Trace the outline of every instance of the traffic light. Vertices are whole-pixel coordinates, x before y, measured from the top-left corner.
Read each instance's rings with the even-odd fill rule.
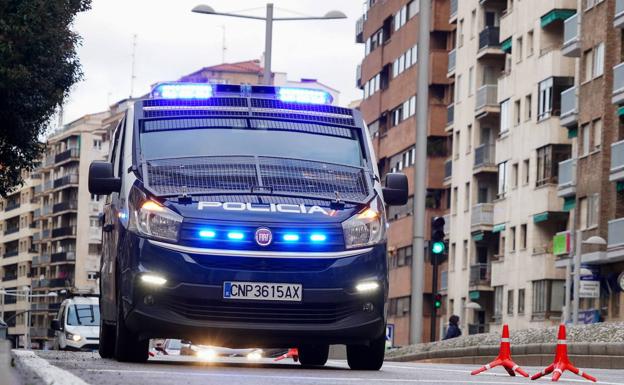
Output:
[[[445,219],[442,217],[433,217],[431,224],[431,249],[432,257],[436,257],[441,254],[444,254],[446,249],[446,245],[444,241],[445,233],[444,234]]]
[[[438,293],[437,292],[434,296],[434,305],[435,309],[437,309],[441,308],[442,304],[442,295]]]

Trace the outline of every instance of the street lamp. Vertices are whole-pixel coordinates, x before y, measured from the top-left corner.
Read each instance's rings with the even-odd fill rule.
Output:
[[[576,243],[574,259],[574,273],[573,282],[574,290],[572,323],[576,325],[578,322],[580,295],[580,281],[581,275],[587,275],[587,271],[583,274],[581,266],[582,258],[582,245],[596,245],[600,246],[607,245],[607,241],[601,237],[597,236],[593,236],[583,241],[582,238],[582,232],[577,229],[576,236]]]
[[[272,36],[272,25],[274,21],[293,21],[316,20],[325,20],[344,19],[347,17],[343,12],[335,10],[329,11],[323,16],[312,16],[308,17],[304,16],[298,17],[273,17],[273,3],[268,3],[266,7],[266,17],[244,15],[242,14],[217,12],[211,6],[203,4],[195,6],[192,10],[192,12],[211,15],[216,15],[233,17],[260,20],[265,21],[265,42],[264,65],[264,74],[263,72],[264,83],[269,85],[272,84],[271,73]]]

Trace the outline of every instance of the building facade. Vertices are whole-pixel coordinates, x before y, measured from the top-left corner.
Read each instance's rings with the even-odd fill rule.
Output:
[[[418,62],[428,60],[431,64],[431,76],[427,79],[429,87],[429,123],[427,129],[427,185],[422,187],[427,189],[426,238],[429,238],[431,218],[444,215],[448,207],[448,190],[444,183],[444,164],[447,154],[448,140],[444,129],[447,119],[447,106],[452,96],[451,80],[446,76],[452,26],[449,22],[450,1],[433,0],[430,39],[430,55],[426,58],[420,57],[418,48],[419,12],[420,2],[416,0],[368,0],[366,12],[356,25],[356,42],[364,44],[365,56],[357,69],[356,80],[357,86],[363,89],[363,99],[360,104],[360,109],[369,128],[382,176],[389,172],[402,172],[408,175],[410,198],[406,206],[388,208],[390,225],[388,233],[388,261],[390,280],[388,323],[394,325],[395,331],[394,345],[404,345],[409,343],[412,254],[413,167],[415,159],[416,99]],[[423,333],[420,340],[429,341],[432,300],[431,265],[425,260],[423,308]],[[446,273],[441,273],[439,290],[444,292],[446,284]],[[445,317],[443,308],[438,314],[440,321]]]

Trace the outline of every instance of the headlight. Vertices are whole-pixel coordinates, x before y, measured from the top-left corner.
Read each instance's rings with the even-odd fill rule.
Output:
[[[129,229],[135,231],[139,234],[154,238],[177,242],[179,231],[183,218],[178,214],[169,209],[157,202],[146,198],[144,194],[134,187],[129,202],[130,219],[129,224]]]
[[[65,332],[65,336],[67,340],[70,340],[75,342],[79,342],[82,338],[81,336],[77,334],[73,334],[69,332]]]
[[[385,238],[385,214],[383,209],[383,205],[379,197],[370,202],[370,206],[342,223],[343,230],[346,248],[348,249],[373,245],[382,242]]]

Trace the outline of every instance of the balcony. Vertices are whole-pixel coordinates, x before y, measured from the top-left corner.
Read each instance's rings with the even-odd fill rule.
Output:
[[[620,63],[613,68],[613,85],[612,104],[624,104],[624,63]]]
[[[79,160],[80,154],[79,148],[71,148],[67,150],[62,152],[55,155],[55,164],[57,164],[65,161],[70,159]]]
[[[568,197],[576,195],[576,167],[577,159],[573,158],[560,162],[558,166],[558,190],[557,195],[560,197]]]
[[[571,87],[561,93],[561,103],[560,124],[565,127],[573,127],[577,125],[578,121],[578,112],[576,87]]]
[[[624,140],[611,144],[611,156],[610,175],[609,180],[613,182],[617,182],[624,181]]]
[[[40,287],[46,287],[53,288],[70,286],[71,279],[69,278],[57,278],[53,279],[46,280],[45,284]]]
[[[3,258],[9,258],[13,257],[18,256],[19,252],[17,249],[15,250],[6,251],[3,256]]]
[[[53,238],[69,236],[75,236],[76,234],[76,226],[68,226],[64,227],[56,228],[52,229],[51,237]]]
[[[452,160],[450,159],[446,161],[444,165],[444,182],[446,183],[448,182],[449,184],[452,176]]]
[[[77,200],[69,200],[60,203],[54,204],[52,210],[53,213],[57,213],[71,210],[76,212],[78,204]]]
[[[55,180],[54,181],[54,188],[58,188],[69,185],[77,185],[79,181],[78,174],[69,174]]]
[[[75,252],[73,251],[61,251],[63,252],[52,253],[50,257],[51,264],[52,263],[62,262],[69,261],[75,261]]]
[[[448,56],[448,60],[447,77],[451,77],[454,75],[456,66],[456,50],[454,49],[449,52]]]
[[[492,26],[488,26],[479,33],[479,46],[477,55],[477,59],[489,57],[498,56],[504,58],[505,52],[501,49],[501,45],[499,40],[500,36],[500,31],[499,27]]]
[[[491,279],[491,264],[487,263],[479,263],[470,266],[469,283],[470,287],[490,287]]]
[[[494,203],[480,203],[472,206],[471,219],[471,231],[479,230],[486,231],[491,231],[493,226],[494,220]]]
[[[48,180],[48,181],[43,183],[42,186],[42,190],[44,193],[50,191],[48,190],[52,190],[54,188],[54,184],[52,180]]]
[[[358,43],[365,43],[363,35],[365,16],[363,15],[356,21],[355,28],[355,42]]]
[[[36,242],[41,240],[41,232],[35,232],[33,235],[33,241]]]
[[[620,247],[624,246],[624,218],[620,218],[618,219],[612,220],[608,222],[608,248]]]
[[[51,230],[49,229],[45,229],[41,231],[41,239],[45,239],[50,238],[51,232]]]
[[[483,173],[497,173],[498,171],[497,166],[495,162],[495,144],[482,144],[476,147],[475,146],[474,159],[473,174],[476,175]]]
[[[5,274],[2,278],[2,280],[3,282],[15,280],[17,279],[17,274]]]
[[[48,204],[49,205],[44,205],[41,210],[41,214],[42,216],[46,216],[51,214],[53,210],[53,206]]]
[[[450,3],[450,12],[449,23],[453,23],[457,20],[458,8],[458,1],[460,0],[451,0]]]
[[[34,189],[34,193],[37,194],[41,194],[39,193],[43,192],[43,184],[38,184],[40,185],[36,185]]]
[[[451,105],[447,106],[447,119],[446,128],[447,130],[451,130],[453,126],[454,120],[454,104],[449,104]]]
[[[93,241],[97,242],[101,242],[102,240],[102,228],[100,227],[90,227],[89,230],[89,241],[93,242]]]
[[[51,259],[52,258],[48,255],[44,255],[40,256],[34,256],[32,262],[32,266],[38,266],[38,265],[50,263]]]
[[[15,200],[7,203],[6,207],[5,205],[5,210],[6,212],[19,208],[20,206],[21,205],[19,200]]]
[[[12,227],[8,228],[4,231],[4,235],[14,234],[15,233],[19,232],[19,226],[15,226],[17,227]]]
[[[476,96],[475,115],[478,119],[492,113],[500,114],[500,106],[497,100],[497,85],[482,85],[477,91]]]
[[[616,0],[615,2],[614,23],[613,23],[615,28],[624,28],[624,0]]]
[[[564,21],[564,42],[561,50],[563,55],[569,57],[580,57],[581,47],[581,42],[579,36],[579,26],[578,13],[573,15]]]

